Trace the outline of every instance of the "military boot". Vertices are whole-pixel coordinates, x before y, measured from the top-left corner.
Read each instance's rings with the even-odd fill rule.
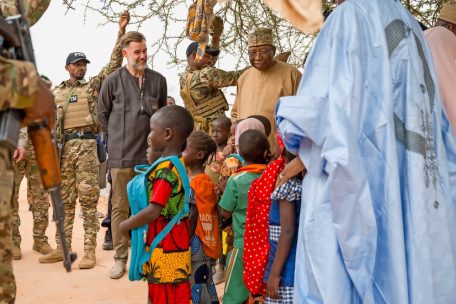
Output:
[[[96,264],[96,260],[95,251],[93,250],[86,250],[84,255],[78,265],[79,269],[89,269],[94,268]]]
[[[105,233],[104,242],[102,245],[102,249],[105,250],[113,250],[113,245],[111,229],[109,227]]]
[[[13,245],[13,252],[12,250],[13,256],[13,260],[20,260],[22,257],[21,250],[20,246],[16,245]]]
[[[47,241],[34,241],[33,246],[33,250],[38,252],[44,255],[51,253],[53,250],[52,248]]]
[[[63,250],[59,247],[56,248],[56,249],[45,255],[39,258],[39,262],[42,263],[46,264],[51,263],[55,263],[63,261]],[[71,248],[70,251],[71,253]]]

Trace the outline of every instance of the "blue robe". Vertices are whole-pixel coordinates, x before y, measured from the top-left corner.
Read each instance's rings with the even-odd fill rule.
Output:
[[[276,113],[277,125],[288,150],[298,155],[309,171],[303,181],[302,209],[300,219],[295,277],[295,303],[427,303],[456,303],[456,143],[440,101],[439,92],[430,52],[418,24],[399,2],[394,0],[349,0],[337,8],[331,15],[321,31],[310,55],[296,96],[280,98]]]

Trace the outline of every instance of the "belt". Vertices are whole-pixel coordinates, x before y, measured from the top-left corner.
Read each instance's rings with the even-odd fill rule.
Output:
[[[65,141],[68,141],[76,139],[97,139],[97,135],[95,133],[89,132],[76,132],[64,136]]]

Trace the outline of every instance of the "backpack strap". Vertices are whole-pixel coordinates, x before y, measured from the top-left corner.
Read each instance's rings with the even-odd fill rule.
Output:
[[[151,244],[149,251],[152,252],[169,232],[170,232],[174,225],[180,223],[180,221],[189,211],[190,186],[189,180],[186,169],[180,160],[176,157],[172,157],[168,160],[171,161],[176,168],[181,178],[183,188],[185,193],[184,202],[184,208],[179,211],[162,230],[154,239]]]
[[[135,172],[144,176],[144,187],[147,187],[147,177],[153,169],[154,170],[161,162],[170,161],[174,165],[177,170],[181,180],[182,186],[184,190],[184,208],[179,211],[153,240],[148,249],[141,252],[137,252],[136,256],[134,256],[132,247],[132,256],[131,265],[137,267],[135,270],[133,267],[130,268],[129,275],[130,280],[139,280],[142,278],[138,275],[143,273],[142,265],[150,260],[151,253],[171,230],[175,224],[180,222],[180,221],[189,211],[190,188],[190,184],[187,172],[183,164],[178,157],[174,156],[169,157],[160,158],[150,166],[146,165],[139,165],[135,167]],[[139,229],[140,232],[137,236],[137,241],[142,242],[145,246],[145,238],[148,231],[147,229],[148,225],[144,227],[138,227],[133,230]]]

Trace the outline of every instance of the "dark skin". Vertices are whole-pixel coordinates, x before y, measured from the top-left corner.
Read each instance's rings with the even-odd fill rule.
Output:
[[[249,60],[250,64],[256,69],[261,71],[265,71],[271,68],[276,64],[276,60],[274,58],[275,53],[276,49],[273,45],[260,45],[258,46],[249,46],[248,50]]]
[[[205,159],[206,157],[205,152],[197,149],[192,141],[193,140],[187,140],[187,146],[183,153],[183,156],[186,167],[190,174],[189,178],[191,179],[195,176],[204,172]],[[196,229],[198,217],[198,212],[197,208],[195,204],[190,204],[190,212],[189,216],[190,230],[190,236],[193,236]]]
[[[73,63],[71,63],[65,66],[65,68],[68,72],[70,76],[69,84],[70,83],[72,84],[79,80],[83,80],[87,71],[87,61],[83,59]]]
[[[192,52],[187,58],[188,66],[193,70],[200,70],[205,67],[208,66],[213,66],[213,61],[212,56],[206,53],[204,55],[200,60],[196,60],[196,52]]]
[[[223,152],[224,152],[225,155],[227,155],[231,154],[235,152],[235,135],[236,127],[239,123],[242,120],[240,120],[233,123],[232,124],[230,128],[230,140],[229,144],[227,144]]]
[[[161,153],[161,156],[165,157],[172,156],[180,156],[185,139],[180,138],[174,130],[174,129],[164,123],[165,118],[160,115],[153,115],[150,120],[150,125],[151,131],[148,139],[150,148],[153,153]],[[129,230],[145,225],[157,219],[161,212],[163,207],[152,202],[144,209],[135,215],[124,221],[119,224],[119,229],[123,234],[128,235]]]
[[[153,164],[157,159],[161,157],[161,154],[158,152],[153,152],[151,148],[150,149],[151,142],[150,137],[150,133],[147,138],[147,142],[149,147],[148,148],[146,154],[146,156],[148,160],[149,164]]]
[[[227,145],[229,137],[230,137],[230,129],[226,127],[227,126],[220,121],[215,120],[212,124],[211,133],[213,139],[217,145],[217,152],[223,152],[223,151]]]
[[[280,276],[284,265],[288,257],[295,235],[295,217],[296,213],[294,204],[282,199],[279,203],[280,205],[280,219],[281,231],[278,242],[277,251],[267,283],[266,289],[267,296],[275,299],[279,298],[279,293],[278,291],[280,283]]]
[[[299,157],[297,157],[287,163],[285,167],[279,175],[276,181],[276,189],[284,184],[290,179],[302,172],[305,174],[306,173],[306,169],[303,163]]]

